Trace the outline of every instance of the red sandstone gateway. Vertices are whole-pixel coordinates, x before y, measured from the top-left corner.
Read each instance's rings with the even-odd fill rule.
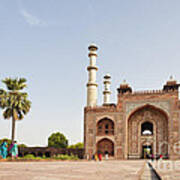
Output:
[[[88,66],[89,76],[89,80],[87,84],[87,105],[84,109],[84,133],[85,155],[87,157],[92,157],[93,154],[100,151],[104,157],[107,153],[110,158],[121,159],[137,159],[151,157],[152,153],[156,157],[162,154],[164,158],[176,159],[180,159],[180,151],[177,151],[175,145],[180,141],[180,103],[178,95],[178,89],[180,85],[171,77],[169,81],[164,85],[162,90],[158,90],[139,92],[133,92],[131,87],[124,81],[118,89],[117,99],[117,103],[115,104],[110,103],[110,80],[111,78],[109,74],[104,77],[104,89],[103,93],[104,97],[104,101],[101,106],[97,106],[97,94],[96,71],[99,69],[96,67],[97,47],[94,43],[89,48],[90,65]]]

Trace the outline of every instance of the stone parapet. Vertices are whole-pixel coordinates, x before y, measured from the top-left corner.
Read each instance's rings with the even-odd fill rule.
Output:
[[[84,109],[85,113],[90,112],[96,113],[97,112],[118,112],[115,104],[109,104],[107,105],[100,106],[90,107],[85,107]]]
[[[161,90],[145,90],[143,91],[137,91],[131,92],[127,92],[122,95],[123,94],[118,94],[118,96],[129,96],[144,95],[154,95],[158,94],[156,95],[161,94],[178,93],[178,90],[171,90],[167,91]]]

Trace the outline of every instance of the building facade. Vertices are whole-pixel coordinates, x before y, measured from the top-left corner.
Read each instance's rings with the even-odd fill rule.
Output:
[[[144,158],[144,154],[148,150],[150,154],[159,155],[161,154],[170,159],[180,159],[180,103],[178,95],[178,90],[179,84],[171,78],[167,82],[163,87],[162,90],[155,90],[139,92],[133,92],[131,87],[124,81],[117,90],[117,103],[115,104],[110,103],[110,80],[111,78],[109,74],[104,76],[104,89],[103,93],[104,97],[104,101],[101,106],[97,106],[97,91],[98,85],[96,82],[96,73],[98,69],[96,66],[97,51],[98,49],[96,45],[93,44],[89,46],[89,52],[90,64],[87,69],[89,73],[89,79],[87,85],[87,105],[84,109],[84,133],[85,155],[87,158],[91,158],[95,153],[99,152],[104,156],[107,154],[116,159],[137,159]]]

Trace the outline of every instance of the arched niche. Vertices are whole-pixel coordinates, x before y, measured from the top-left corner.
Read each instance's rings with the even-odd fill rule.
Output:
[[[97,136],[105,136],[114,135],[114,123],[111,119],[107,118],[104,118],[99,121],[98,122],[96,128],[97,128],[96,133],[97,131]]]
[[[104,157],[106,153],[107,154],[110,156],[114,156],[114,143],[109,139],[105,138],[103,139],[98,142],[97,143],[97,153],[101,153]]]

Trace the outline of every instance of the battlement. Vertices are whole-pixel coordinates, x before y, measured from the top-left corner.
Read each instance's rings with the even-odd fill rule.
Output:
[[[171,79],[167,81],[165,85],[164,85],[162,89],[158,90],[152,90],[138,91],[134,91],[134,93],[130,85],[125,81],[121,84],[120,83],[120,87],[117,90],[119,95],[129,95],[133,96],[134,95],[157,95],[174,92],[178,92],[178,90],[180,86],[180,83],[179,85],[175,79],[174,81],[172,77],[169,78]]]
[[[161,90],[144,90],[142,91],[136,91],[132,92],[132,95],[141,95],[154,94],[164,94],[168,92]]]
[[[85,107],[84,110],[86,112],[94,112],[92,113],[97,112],[113,112],[117,111],[117,108],[115,104],[106,104],[106,105],[91,107]]]
[[[126,96],[130,96],[145,95],[161,95],[171,93],[175,93],[173,92],[178,93],[178,90],[175,90],[171,89],[167,91],[163,90],[150,90],[136,91],[129,92],[123,93],[119,93],[119,96],[125,95]]]

